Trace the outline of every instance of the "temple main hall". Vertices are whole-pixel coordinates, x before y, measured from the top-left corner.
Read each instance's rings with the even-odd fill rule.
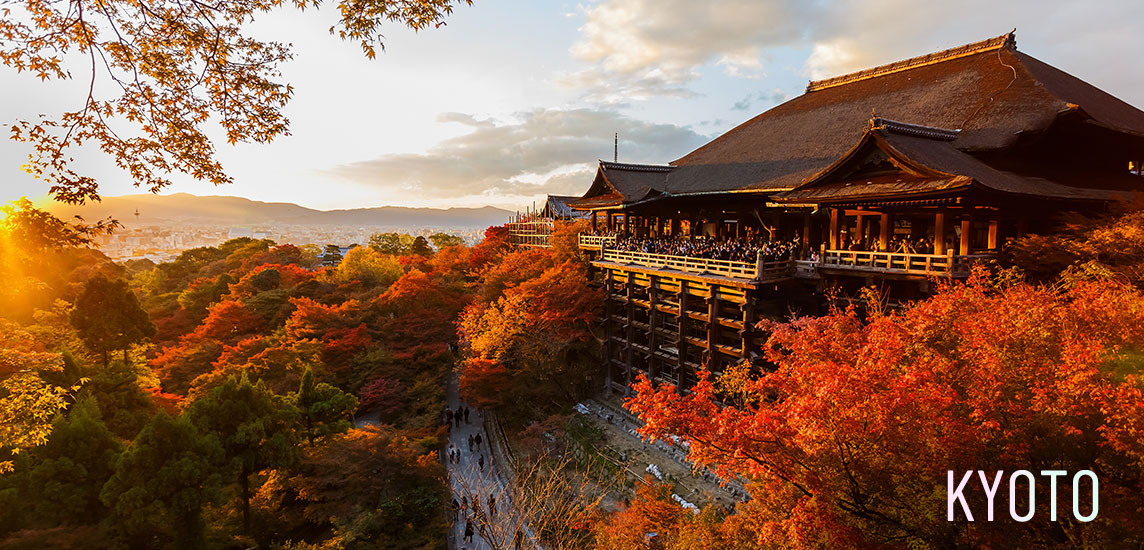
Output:
[[[760,337],[754,326],[758,318],[820,313],[828,300],[856,300],[864,286],[877,289],[890,306],[926,296],[937,279],[966,277],[974,264],[994,258],[1009,240],[1029,234],[1052,232],[1064,212],[1095,213],[1144,189],[1144,111],[1017,49],[1015,32],[990,39],[808,84],[805,93],[754,117],[681,158],[661,165],[600,162],[593,181],[581,197],[558,199],[592,228],[578,237],[607,293],[605,319],[608,387],[624,392],[637,371],[687,389],[700,366],[717,372],[729,364],[752,359]]]

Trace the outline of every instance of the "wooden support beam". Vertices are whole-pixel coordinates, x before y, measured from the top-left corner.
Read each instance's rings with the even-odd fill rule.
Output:
[[[742,305],[742,314],[743,328],[741,332],[741,348],[744,358],[748,357],[754,331],[755,317],[755,302],[753,297],[748,297],[747,303]]]
[[[889,251],[891,230],[891,218],[889,213],[882,213],[880,217],[879,251]]]
[[[649,299],[649,308],[648,313],[649,317],[648,340],[649,353],[648,358],[649,378],[654,380],[658,375],[658,359],[654,353],[659,349],[657,329],[659,322],[660,313],[657,307],[659,302],[658,298],[659,294],[659,290],[656,283],[658,278],[653,274],[650,278],[650,284],[647,290]]]
[[[687,388],[687,374],[684,369],[686,368],[684,364],[687,351],[686,331],[685,330],[687,319],[687,309],[689,300],[687,280],[681,280],[678,295],[679,308],[680,312],[677,321],[677,325],[678,337],[676,343],[678,353],[676,365],[676,376],[679,381],[678,387],[682,390]]]
[[[606,290],[605,301],[604,322],[605,334],[604,353],[606,360],[605,388],[610,392],[612,385],[612,368],[610,363],[613,358],[612,333],[612,301],[610,297],[613,280],[613,270],[606,268],[604,285]]]
[[[971,247],[970,244],[970,239],[972,227],[972,216],[967,214],[963,218],[960,223],[961,227],[960,241],[959,254],[964,255],[970,254]]]
[[[801,248],[803,251],[808,250],[811,245],[811,215],[810,211],[805,211],[803,214],[803,228],[801,244]]]
[[[718,372],[718,368],[719,360],[716,352],[716,348],[719,326],[716,320],[718,317],[718,294],[713,291],[708,301],[707,346],[709,362],[707,368],[713,372]]]
[[[944,211],[940,211],[935,214],[934,247],[933,245],[935,255],[945,255],[945,230],[946,214]]]
[[[625,286],[626,308],[626,335],[625,356],[624,361],[626,365],[626,381],[625,396],[629,395],[634,376],[632,371],[634,363],[632,343],[634,339],[634,314],[635,306],[633,298],[634,280],[634,272],[629,272]]]
[[[829,248],[833,250],[837,250],[840,247],[839,238],[840,213],[838,208],[830,208]]]
[[[999,247],[999,232],[1000,222],[999,215],[996,215],[989,220],[987,248],[991,250],[997,250]]]

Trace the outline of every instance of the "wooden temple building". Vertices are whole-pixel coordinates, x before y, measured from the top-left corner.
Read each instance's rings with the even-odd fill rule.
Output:
[[[594,232],[581,236],[580,247],[589,253],[607,294],[605,320],[608,386],[624,392],[637,370],[686,389],[701,365],[718,372],[725,365],[751,358],[758,346],[755,324],[760,317],[817,312],[830,288],[837,296],[856,296],[861,287],[876,286],[893,301],[925,297],[934,277],[966,277],[972,264],[997,253],[1007,240],[1032,232],[1051,232],[1059,212],[1099,210],[1144,188],[1144,112],[1064,72],[1017,50],[1014,33],[809,84],[804,94],[759,115],[666,166],[601,162],[588,192],[566,204],[590,218]],[[661,238],[793,243],[795,251],[778,259],[759,253],[755,261],[730,261],[643,252],[616,246],[617,240]]]
[[[522,214],[515,214],[506,224],[513,244],[520,246],[533,247],[547,247],[556,222],[561,221],[572,221],[584,218],[588,215],[584,211],[575,210],[570,207],[571,202],[579,199],[579,197],[569,196],[548,195],[542,208],[535,211],[527,211]]]

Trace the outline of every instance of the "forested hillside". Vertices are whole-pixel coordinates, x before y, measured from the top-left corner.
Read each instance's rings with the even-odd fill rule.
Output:
[[[454,244],[437,251],[423,245],[382,252],[368,246],[355,248],[335,267],[320,267],[317,259],[293,246],[244,238],[184,252],[173,262],[156,265],[144,260],[115,265],[87,246],[88,229],[60,223],[24,203],[7,206],[3,230],[4,279],[0,417],[5,442],[0,459],[9,471],[0,477],[0,548],[203,547],[444,548],[446,496],[439,453],[445,379],[453,367],[458,313],[470,302],[472,283],[486,262],[501,255],[504,242],[492,239],[473,249]],[[368,419],[375,425],[354,429],[354,420]]]

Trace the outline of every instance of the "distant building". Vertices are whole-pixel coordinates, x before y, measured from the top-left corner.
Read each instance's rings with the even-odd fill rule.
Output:
[[[232,227],[228,229],[227,239],[244,238],[248,238],[252,237],[253,233],[252,229],[248,227]]]

